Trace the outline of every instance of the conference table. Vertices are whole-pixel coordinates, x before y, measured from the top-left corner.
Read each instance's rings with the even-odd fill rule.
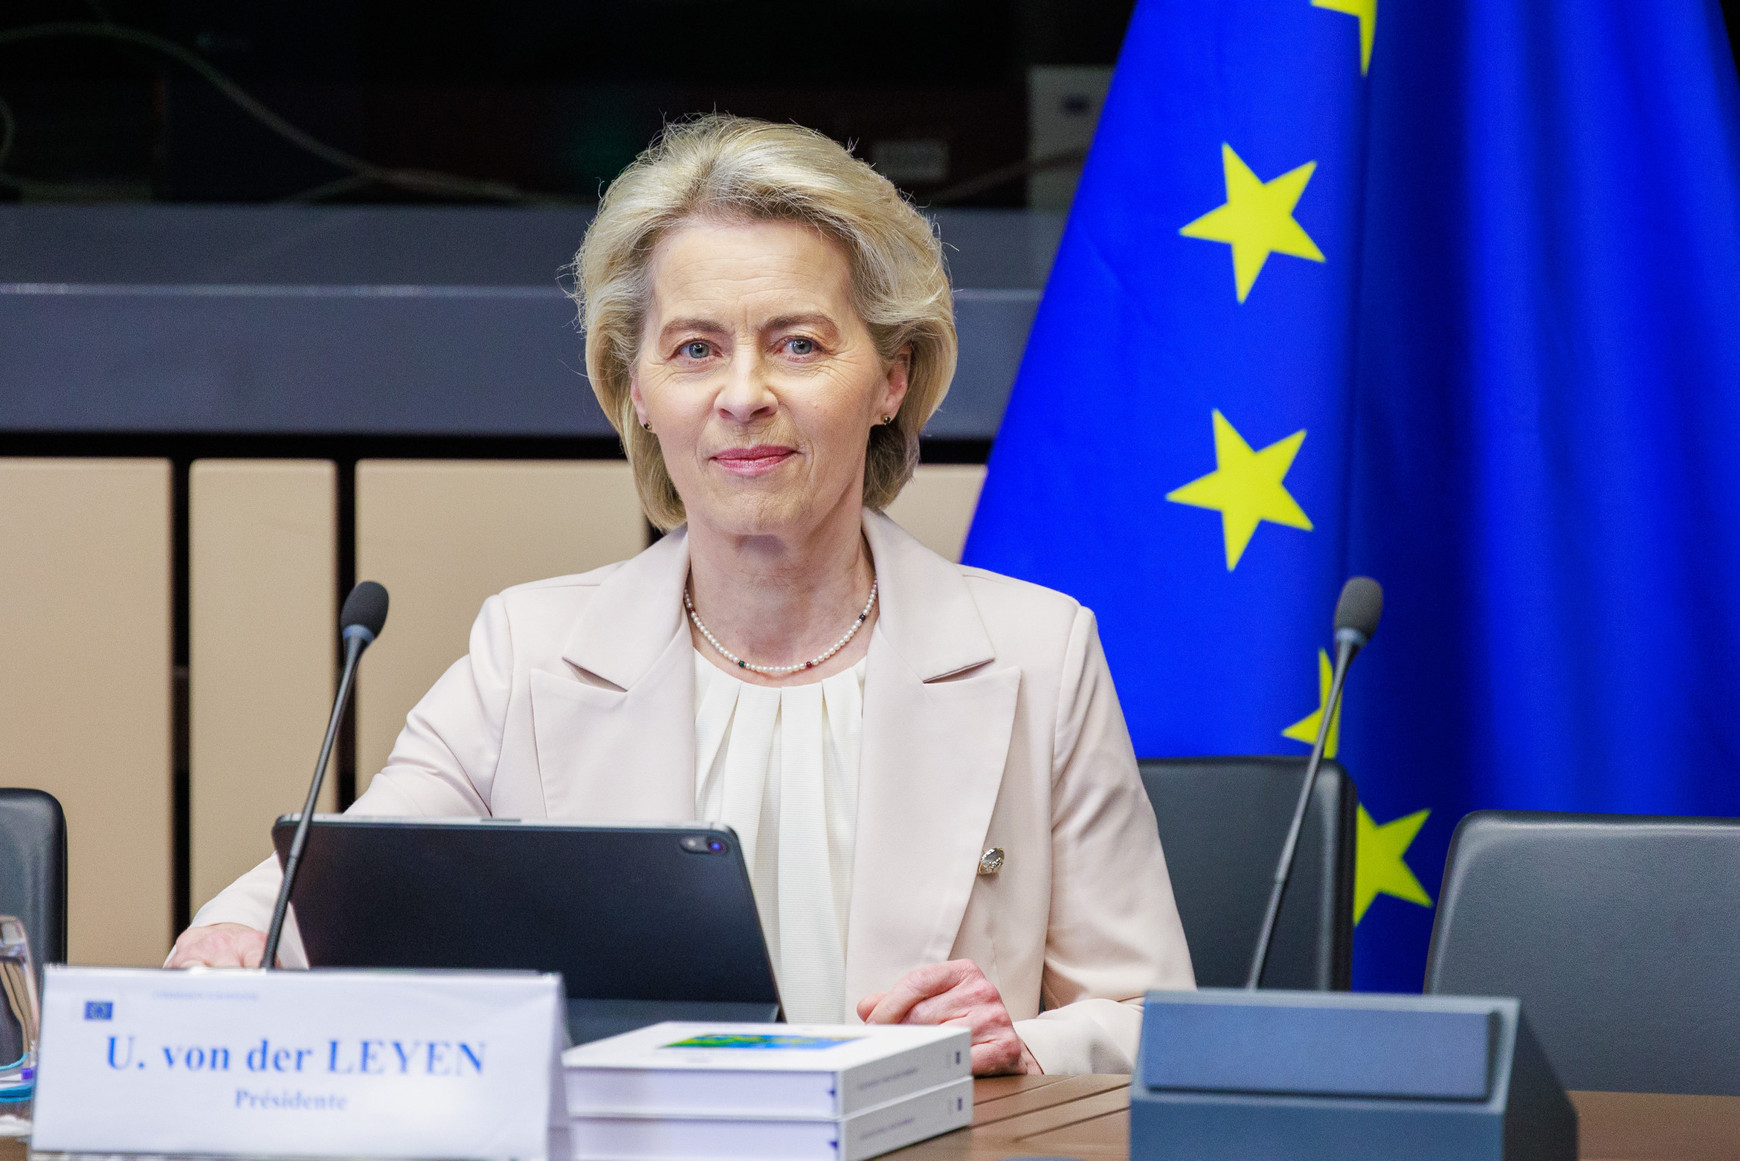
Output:
[[[1128,1157],[1128,1076],[990,1077],[975,1082],[975,1112],[973,1126],[886,1155],[904,1161],[986,1161],[1039,1156],[1079,1158],[1083,1161]],[[1580,1157],[1586,1161],[1740,1161],[1740,1097],[1573,1092],[1580,1119]],[[0,1161],[27,1161],[22,1141],[0,1139]]]
[[[975,1112],[973,1126],[887,1155],[905,1161],[1001,1161],[1005,1158],[1044,1156],[1093,1160],[1128,1157],[1128,1076],[1025,1077],[984,1078],[975,1083]],[[1573,1092],[1571,1096],[1579,1114],[1579,1155],[1586,1161],[1733,1161],[1740,1158],[1740,1097]]]

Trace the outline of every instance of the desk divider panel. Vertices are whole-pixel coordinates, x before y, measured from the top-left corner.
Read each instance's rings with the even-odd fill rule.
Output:
[[[190,901],[194,910],[271,852],[271,824],[279,814],[301,809],[328,715],[336,677],[337,562],[336,468],[329,460],[203,460],[193,463],[189,474],[190,837]],[[321,809],[335,810],[337,779],[330,772]]]
[[[626,462],[362,460],[355,469],[356,578],[385,584],[391,599],[389,619],[379,641],[366,654],[358,677],[356,788],[359,795],[384,764],[408,711],[447,668],[466,654],[470,628],[485,598],[513,584],[587,570],[635,555],[648,544],[648,532]]]
[[[986,473],[984,465],[919,465],[914,476],[886,513],[925,545],[951,561],[959,562]]]
[[[43,789],[60,800],[67,816],[69,851],[69,959],[81,964],[156,966],[166,955],[171,937],[172,827],[172,465],[165,459],[0,458],[0,783]]]

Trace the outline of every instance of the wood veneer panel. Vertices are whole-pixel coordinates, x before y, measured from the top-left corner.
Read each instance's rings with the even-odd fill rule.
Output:
[[[1055,1078],[1054,1083],[1041,1087],[1026,1088],[999,1099],[975,1104],[974,1126],[987,1126],[1047,1109],[1075,1102],[1113,1090],[1127,1090],[1129,1078],[1098,1075],[1078,1075]]]
[[[171,940],[172,778],[171,465],[160,459],[0,459],[0,784],[43,789],[59,799],[67,815],[69,850],[69,959],[78,963],[145,966],[161,963]]]
[[[384,763],[408,711],[451,664],[466,654],[469,630],[485,598],[513,584],[587,570],[634,555],[647,545],[647,530],[626,462],[444,461],[377,461],[359,461],[356,471],[356,578],[377,580],[388,588],[391,600],[387,628],[365,658],[357,683],[357,790],[360,794]]]
[[[983,465],[919,465],[914,476],[886,513],[929,548],[952,561],[959,561],[986,473]]]
[[[1098,1151],[1110,1156],[1126,1157],[1129,1149],[1129,1115],[1127,1109],[1096,1116],[1084,1121],[1053,1130],[1022,1137],[1021,1144],[1023,1151],[1033,1153],[1052,1153],[1085,1155]]]
[[[974,1089],[975,1107],[1022,1092],[1047,1086],[1068,1078],[1043,1074],[984,1077],[976,1079]]]
[[[1570,1096],[1579,1114],[1579,1156],[1587,1161],[1733,1161],[1740,1158],[1740,1096],[1679,1095],[1595,1092],[1572,1092]]]
[[[1055,1104],[995,1123],[990,1127],[994,1135],[1002,1139],[1020,1141],[1107,1115],[1127,1111],[1129,1104],[1127,1084],[1108,1091],[1102,1091]]]
[[[311,460],[202,460],[191,465],[189,484],[190,786],[190,894],[195,909],[271,852],[270,825],[278,814],[301,809],[330,709],[337,669],[336,471],[332,462]],[[334,810],[336,779],[330,773],[320,809]]]

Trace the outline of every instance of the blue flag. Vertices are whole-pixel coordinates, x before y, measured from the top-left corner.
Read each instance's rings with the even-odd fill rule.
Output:
[[[1355,669],[1331,742],[1359,785],[1355,985],[1418,991],[1447,840],[1462,814],[1481,807],[1740,815],[1740,92],[1715,3],[1538,5],[1519,0],[1395,6],[1381,0],[1142,0],[1137,10],[992,459],[965,558],[1072,593],[1096,611],[1139,754],[1305,753],[1327,684],[1329,619],[1342,578],[1366,571],[1386,585],[1386,621]]]

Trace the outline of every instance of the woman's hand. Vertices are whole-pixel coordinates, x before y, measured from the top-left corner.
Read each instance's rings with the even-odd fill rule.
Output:
[[[910,971],[887,992],[865,996],[857,1004],[857,1015],[867,1024],[966,1025],[971,1035],[972,1072],[978,1076],[1043,1072],[1021,1040],[998,991],[974,961],[965,959],[923,966]]]
[[[266,933],[237,923],[220,923],[214,925],[190,927],[179,935],[165,967],[180,968],[198,966],[223,967],[260,967],[264,952]]]

